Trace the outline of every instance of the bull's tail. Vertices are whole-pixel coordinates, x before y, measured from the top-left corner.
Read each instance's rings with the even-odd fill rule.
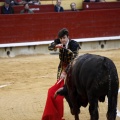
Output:
[[[109,84],[108,89],[108,95],[107,93],[108,99],[108,109],[107,116],[108,120],[114,120],[116,119],[117,107],[117,100],[118,92],[119,82],[118,77],[117,70],[114,64],[110,59],[106,58],[103,60],[105,60],[104,64],[106,68],[107,72],[108,80],[108,86]]]

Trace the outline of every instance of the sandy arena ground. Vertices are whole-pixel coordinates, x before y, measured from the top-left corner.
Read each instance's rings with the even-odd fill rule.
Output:
[[[48,88],[52,86],[56,81],[57,65],[58,67],[59,60],[58,55],[34,55],[30,56],[18,56],[14,58],[0,58],[0,120],[41,120],[41,116],[42,116],[46,100]],[[112,59],[116,65],[118,71],[119,77],[120,75],[120,49],[118,50],[104,51],[90,52],[88,53],[92,53],[106,56]],[[106,117],[105,117],[107,109],[107,102],[103,103],[99,103],[99,108],[100,120],[106,120]],[[70,113],[69,108],[66,101],[64,99],[64,107],[65,105],[64,112],[64,116],[65,120],[74,120],[73,116]],[[80,113],[81,120],[89,120],[89,115],[88,108],[81,108],[81,115]],[[120,94],[119,92],[118,105],[118,113],[117,120],[120,120]],[[79,54],[84,54],[84,52],[83,52]]]

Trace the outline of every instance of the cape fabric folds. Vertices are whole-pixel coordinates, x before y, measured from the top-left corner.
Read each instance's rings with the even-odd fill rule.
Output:
[[[56,91],[57,90],[63,86],[64,84],[64,80],[59,80],[54,84],[56,85],[54,85],[50,88],[48,90],[48,94],[45,107],[44,110],[42,118],[42,120],[64,120],[62,119],[63,115],[63,96],[60,96],[58,95],[55,100],[54,95],[54,94]]]

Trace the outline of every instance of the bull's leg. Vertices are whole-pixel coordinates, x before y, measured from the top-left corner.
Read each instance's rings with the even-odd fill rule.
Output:
[[[115,95],[110,98],[108,96],[108,109],[107,116],[107,120],[116,120],[116,115],[117,111],[116,107],[117,109],[117,95],[115,96]]]
[[[76,115],[75,116],[75,120],[79,120],[79,118],[78,114]]]
[[[89,105],[90,103],[89,107],[89,111],[91,118],[91,120],[98,120],[99,119],[98,108],[98,99],[96,98],[89,97]]]
[[[74,91],[75,92],[72,91],[70,92],[71,94],[70,93],[72,105],[73,108],[71,110],[71,114],[75,116],[75,120],[79,120],[79,115],[80,111],[79,107],[80,109],[80,105],[79,102],[81,101],[79,101],[77,93]]]

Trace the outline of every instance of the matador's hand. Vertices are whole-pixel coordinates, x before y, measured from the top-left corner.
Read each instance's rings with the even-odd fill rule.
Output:
[[[58,44],[54,47],[59,48],[63,48],[63,44]]]
[[[66,72],[62,72],[60,78],[61,79],[65,79],[67,75]]]

